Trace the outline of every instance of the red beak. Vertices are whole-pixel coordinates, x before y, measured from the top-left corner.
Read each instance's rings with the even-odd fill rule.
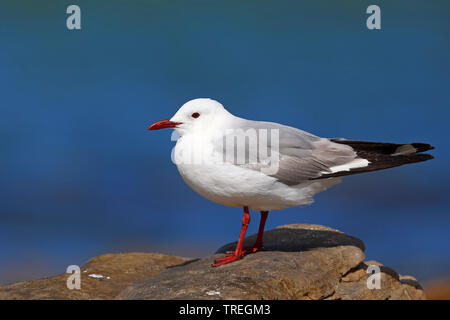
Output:
[[[168,119],[166,119],[154,123],[147,129],[150,130],[157,130],[167,128],[173,128],[182,123],[177,122],[173,122]]]

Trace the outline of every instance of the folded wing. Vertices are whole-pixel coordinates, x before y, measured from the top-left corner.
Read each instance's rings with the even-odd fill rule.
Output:
[[[294,128],[275,123],[244,120],[234,122],[236,126],[223,139],[230,141],[244,141],[247,154],[244,161],[238,161],[236,157],[223,157],[226,161],[245,168],[262,171],[268,167],[276,165],[277,170],[268,174],[283,183],[290,186],[299,184],[305,181],[318,178],[325,174],[333,174],[335,167],[339,170],[348,170],[354,167],[366,166],[369,162],[358,158],[357,153],[349,146],[342,144],[336,143],[328,139],[318,137],[307,132]],[[257,161],[251,161],[250,153],[257,154]],[[237,153],[237,149],[231,150],[224,148],[224,153],[231,152]],[[222,146],[226,146],[226,142],[222,142]]]

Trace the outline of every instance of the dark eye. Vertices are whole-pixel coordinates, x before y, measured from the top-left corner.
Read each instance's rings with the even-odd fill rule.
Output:
[[[197,112],[193,113],[191,116],[194,118],[197,118],[201,115]]]

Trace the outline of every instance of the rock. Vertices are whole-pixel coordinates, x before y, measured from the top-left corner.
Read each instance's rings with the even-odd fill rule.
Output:
[[[394,271],[376,262],[364,262],[364,245],[361,240],[330,228],[314,225],[286,225],[264,233],[264,250],[247,256],[238,261],[215,268],[210,267],[215,258],[223,256],[223,252],[234,249],[235,243],[226,245],[217,250],[216,254],[207,258],[189,261],[179,266],[169,268],[146,280],[129,286],[116,297],[120,299],[315,299],[425,299],[424,291],[413,277],[401,277]],[[380,289],[369,289],[366,282],[370,275],[366,272],[369,265],[380,266]],[[244,246],[254,243],[256,234],[245,239]]]
[[[184,263],[191,259],[154,253],[126,253],[122,254],[107,254],[96,257],[87,262],[81,269],[81,290],[69,290],[66,285],[67,278],[71,275],[66,273],[57,276],[36,280],[21,282],[0,287],[0,299],[108,299],[112,299],[121,291],[134,282],[141,281],[161,272],[168,267]]]
[[[347,235],[335,229],[318,225],[295,224],[280,226],[272,230],[264,232],[264,246],[263,251],[271,251],[294,252],[305,251],[317,248],[323,248],[341,246],[355,246],[363,251],[365,250],[364,243],[359,239],[355,237]],[[237,242],[233,242],[218,249],[215,253],[223,253],[235,249]],[[244,239],[244,247],[252,245],[255,241],[257,235],[255,234]]]
[[[347,273],[341,280],[332,296],[327,299],[340,299],[347,300],[351,299],[370,300],[420,300],[425,299],[425,295],[423,289],[414,277],[408,276],[401,276],[393,270],[375,261],[369,261],[361,263],[355,268]],[[368,289],[367,282],[370,275],[367,271],[367,267],[373,265],[380,267],[380,285],[379,289]]]
[[[65,286],[69,275],[65,273],[57,276],[18,283],[0,287],[0,299],[194,299],[400,299],[426,299],[423,290],[417,281],[412,277],[398,275],[395,271],[374,261],[364,261],[364,245],[361,240],[330,228],[316,225],[286,225],[264,233],[264,247],[262,251],[249,255],[238,261],[215,268],[210,267],[216,257],[223,257],[223,252],[234,249],[235,243],[228,244],[218,249],[215,255],[202,259],[192,259],[153,253],[139,253],[107,254],[91,259],[81,269],[81,290],[70,290]],[[367,282],[369,275],[367,269],[371,265],[380,267],[380,289],[368,289]],[[245,239],[244,245],[252,245],[257,235],[252,235]]]

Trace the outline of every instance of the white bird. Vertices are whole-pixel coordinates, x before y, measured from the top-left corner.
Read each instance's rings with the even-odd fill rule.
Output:
[[[205,198],[227,206],[243,208],[244,212],[239,240],[235,250],[231,255],[215,260],[214,267],[240,259],[245,255],[261,249],[265,222],[269,211],[313,203],[313,195],[339,182],[341,176],[384,169],[406,164],[433,159],[432,155],[420,153],[434,148],[427,143],[398,144],[322,138],[298,129],[276,123],[246,120],[232,115],[216,100],[201,98],[186,102],[172,118],[156,122],[150,126],[149,131],[165,128],[174,128],[180,135],[174,150],[174,160],[181,176],[190,187]],[[262,213],[256,242],[252,247],[241,248],[250,219],[249,210],[257,210]]]

